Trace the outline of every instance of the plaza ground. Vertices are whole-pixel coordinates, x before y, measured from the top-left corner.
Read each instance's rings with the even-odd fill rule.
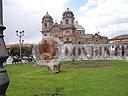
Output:
[[[5,65],[5,69],[7,69],[10,80],[10,84],[7,91],[7,96],[48,96],[42,94],[57,94],[55,93],[61,94],[64,96],[128,96],[128,62],[126,61],[77,61],[73,63],[68,61],[64,61],[66,62],[62,62],[61,71],[59,74],[48,74],[47,69],[48,68],[34,67],[33,68],[32,64],[17,64]]]

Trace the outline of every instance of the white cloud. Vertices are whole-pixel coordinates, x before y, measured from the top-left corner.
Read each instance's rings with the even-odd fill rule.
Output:
[[[66,10],[68,3],[72,0],[19,0],[21,1],[15,0],[3,0],[4,6],[4,24],[7,28],[4,33],[5,35],[5,40],[7,44],[10,43],[20,43],[18,42],[19,38],[16,35],[15,31],[18,30],[23,31],[21,30],[25,30],[25,35],[23,38],[25,41],[25,43],[30,42],[36,42],[40,40],[42,36],[41,35],[40,30],[41,32],[41,21],[42,17],[46,14],[47,10],[52,16],[54,20],[60,21],[62,17],[62,13]],[[107,36],[111,36],[110,37],[124,33],[128,33],[128,11],[127,13],[128,7],[128,0],[88,0],[88,2],[86,2],[84,6],[82,5],[78,10],[70,8],[74,13],[76,19],[85,29],[87,34],[88,33],[94,33],[98,31],[100,31],[101,35]]]
[[[81,6],[79,10],[83,12],[88,10],[90,8],[87,6],[82,6],[82,8]]]
[[[118,35],[124,33],[128,33],[127,29],[128,23],[128,0],[95,0],[97,2],[95,3],[90,3],[92,4],[88,5],[89,2],[94,2],[94,0],[89,0],[88,1],[88,3],[87,3],[83,6],[80,7],[78,12],[79,14],[81,13],[85,13],[80,16],[78,15],[77,17],[79,21],[85,28],[87,33],[94,33],[97,31],[95,30],[100,31],[101,31],[101,34],[106,35],[111,37],[115,35]],[[115,26],[119,26],[120,27],[115,27]],[[92,6],[94,7],[90,7],[90,5]]]
[[[86,6],[92,6],[96,5],[96,0],[88,0],[88,3],[87,1]]]
[[[57,19],[61,20],[60,19],[62,15],[62,12],[66,9],[67,5],[66,7],[67,3],[71,0],[19,0],[21,1],[15,0],[3,0],[4,8],[4,24],[7,28],[4,33],[5,37],[5,40],[7,44],[10,43],[19,43],[18,40],[19,39],[16,35],[16,30],[22,31],[23,29],[25,32],[25,34],[23,38],[25,41],[25,43],[30,42],[34,42],[38,41],[41,37],[41,20],[44,15],[45,15],[47,11],[53,16],[54,20]]]

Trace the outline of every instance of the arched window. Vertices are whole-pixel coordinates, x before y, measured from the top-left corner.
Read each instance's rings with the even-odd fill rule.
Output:
[[[44,23],[45,28],[47,28],[47,23]]]
[[[120,46],[116,46],[115,51],[115,56],[120,56]]]
[[[66,38],[66,41],[69,41],[69,38]]]
[[[66,35],[69,35],[69,31],[66,31]]]
[[[69,24],[69,20],[67,18],[65,22],[67,23],[65,24]]]

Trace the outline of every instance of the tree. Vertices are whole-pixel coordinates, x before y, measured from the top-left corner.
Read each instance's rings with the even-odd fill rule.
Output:
[[[9,55],[12,56],[20,56],[20,46],[18,45],[12,45],[14,46],[10,47]],[[22,56],[26,56],[29,57],[32,53],[32,46],[22,46],[21,50],[22,54]]]
[[[29,57],[32,53],[32,47],[30,46],[31,47],[27,46],[22,46],[22,56],[26,56]]]
[[[9,55],[12,56],[20,56],[20,49],[18,45],[12,45],[14,46],[10,47]]]

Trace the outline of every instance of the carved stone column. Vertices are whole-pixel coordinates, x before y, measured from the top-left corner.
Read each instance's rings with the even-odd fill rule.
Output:
[[[3,14],[2,10],[3,12],[2,7],[2,0],[0,0],[0,96],[5,96],[6,95],[6,91],[9,84],[9,80],[8,75],[6,71],[3,66],[3,62],[5,62],[8,56],[7,51],[5,45],[4,38],[3,40],[4,35],[3,34],[3,30],[7,29],[5,28],[7,27],[3,26]]]

